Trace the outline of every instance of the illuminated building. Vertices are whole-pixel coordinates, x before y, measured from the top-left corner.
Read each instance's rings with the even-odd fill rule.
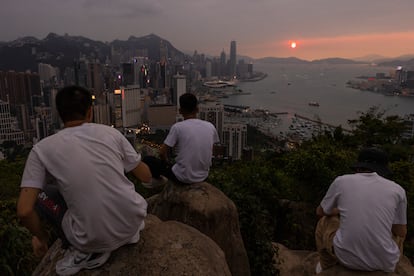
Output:
[[[120,89],[114,91],[113,100],[113,120],[115,128],[124,128],[135,127],[141,124],[141,89],[137,86],[130,86],[126,87],[120,87]]]

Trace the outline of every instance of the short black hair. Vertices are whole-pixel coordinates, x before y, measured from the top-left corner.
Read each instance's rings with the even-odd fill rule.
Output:
[[[197,99],[195,95],[191,93],[186,93],[182,95],[181,95],[179,99],[180,107],[181,112],[186,114],[190,114],[197,111],[198,100]]]
[[[90,92],[85,88],[78,86],[74,85],[65,87],[59,90],[56,96],[56,107],[60,117],[64,123],[69,121],[80,120],[85,119],[88,111],[92,104],[92,96]]]

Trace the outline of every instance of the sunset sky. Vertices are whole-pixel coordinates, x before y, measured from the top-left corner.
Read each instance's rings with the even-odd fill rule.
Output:
[[[42,40],[50,31],[59,34],[78,35],[101,41],[124,40],[133,35],[137,37],[153,33],[169,41],[178,49],[187,52],[196,50],[200,53],[218,56],[223,49],[228,53],[231,40],[237,40],[237,54],[258,58],[270,56],[279,57],[296,57],[309,60],[331,57],[355,58],[372,54],[391,57],[407,54],[414,54],[414,0],[408,0],[244,0],[138,0],[67,0],[1,0],[0,19],[0,41],[9,41],[25,36],[34,36]],[[298,46],[293,49],[290,45],[293,40]]]

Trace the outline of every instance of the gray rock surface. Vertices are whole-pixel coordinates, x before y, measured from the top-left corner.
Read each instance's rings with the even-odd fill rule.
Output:
[[[377,271],[369,272],[350,270],[342,266],[337,265],[318,274],[315,271],[316,265],[319,260],[318,252],[295,250],[290,250],[281,244],[277,243],[273,243],[273,246],[277,248],[278,254],[274,257],[278,268],[280,271],[280,276],[309,276],[313,275],[324,276],[382,276],[386,275],[389,276],[399,275],[406,276],[414,276],[414,268],[408,258],[404,257],[401,260],[395,273],[388,273]]]
[[[231,276],[223,251],[219,248],[215,242],[194,228],[178,222],[172,221],[163,222],[153,215],[147,215],[145,228],[141,233],[141,237],[138,243],[124,246],[114,251],[105,265],[93,270],[83,270],[77,275],[97,275],[101,276],[110,275],[120,275],[124,276],[128,275],[153,276],[157,275],[180,276],[184,275],[205,276],[216,275]],[[61,243],[59,239],[51,247],[46,255],[33,273],[33,275],[56,275],[55,270],[56,261],[62,258],[64,252],[60,247]]]
[[[232,275],[239,276],[246,276],[250,275],[250,269],[247,255],[241,235],[239,226],[238,213],[235,204],[217,188],[206,182],[196,183],[189,185],[177,185],[169,182],[162,192],[148,199],[148,212],[154,214],[162,220],[173,220],[182,222],[195,228],[209,237],[217,243],[224,252]]]

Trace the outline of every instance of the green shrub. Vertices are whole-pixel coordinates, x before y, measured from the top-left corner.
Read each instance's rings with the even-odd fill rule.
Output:
[[[0,210],[1,208],[0,219],[0,275],[30,275],[35,268],[39,260],[32,254],[31,235],[24,227],[20,226],[16,216],[16,200],[9,200],[7,201],[0,201]]]

